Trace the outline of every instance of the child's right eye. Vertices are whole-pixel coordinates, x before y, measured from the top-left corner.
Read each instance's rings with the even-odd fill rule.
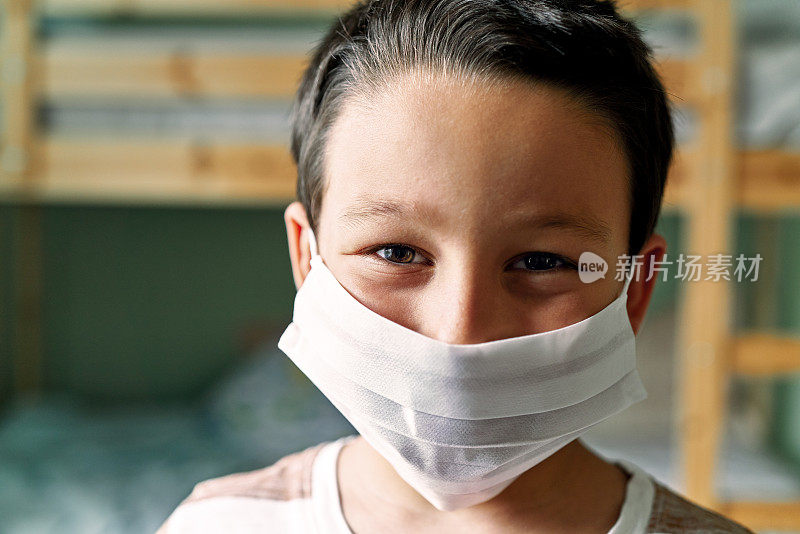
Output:
[[[383,258],[393,263],[403,264],[424,263],[426,262],[425,258],[414,249],[405,245],[394,244],[392,245],[383,246],[375,250],[376,253]],[[413,261],[417,259],[420,261]]]

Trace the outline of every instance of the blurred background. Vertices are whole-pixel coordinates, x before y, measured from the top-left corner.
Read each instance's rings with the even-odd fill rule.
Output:
[[[288,152],[288,104],[312,48],[346,0],[55,0],[41,1],[1,0],[0,17],[0,533],[153,532],[199,480],[267,465],[287,454],[355,431],[275,345],[290,320],[294,293],[281,212],[294,196],[294,168]],[[721,283],[659,282],[638,343],[639,367],[650,397],[592,430],[584,440],[607,457],[630,459],[676,490],[764,532],[800,532],[800,334],[800,7],[797,0],[633,0],[620,2],[646,33],[673,99],[680,146],[658,230],[668,239],[669,255],[723,253],[763,256],[757,281]]]

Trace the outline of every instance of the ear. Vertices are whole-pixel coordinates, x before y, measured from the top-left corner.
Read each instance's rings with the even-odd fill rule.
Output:
[[[635,272],[628,289],[627,308],[629,318],[634,334],[638,332],[644,320],[656,282],[659,277],[658,271],[654,271],[653,275],[649,276],[651,266],[654,262],[663,260],[666,250],[666,240],[659,234],[653,233],[645,243],[638,254],[644,257],[635,259],[642,262]]]
[[[310,227],[305,209],[300,201],[294,201],[285,210],[284,215],[292,272],[296,288],[300,287],[311,268],[310,263],[311,256],[309,242],[308,238]]]

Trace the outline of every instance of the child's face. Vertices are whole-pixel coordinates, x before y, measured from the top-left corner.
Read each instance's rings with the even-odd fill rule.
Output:
[[[477,86],[472,93],[454,84],[418,85],[408,78],[369,101],[347,103],[331,130],[326,152],[326,188],[319,217],[317,237],[324,262],[344,287],[363,304],[392,321],[423,334],[450,343],[477,343],[556,329],[581,320],[601,310],[618,295],[623,283],[614,279],[617,257],[627,252],[630,210],[626,158],[606,131],[553,88],[532,87],[528,82],[509,82],[501,87]],[[575,264],[583,251],[595,252],[610,264],[605,279],[582,284],[576,269],[563,265],[562,256]],[[633,280],[628,307],[635,330],[644,314],[652,287]],[[307,254],[298,247],[291,256],[298,286],[307,271]],[[291,216],[297,205],[287,210],[287,223],[305,219]],[[660,237],[646,246],[659,248],[664,241]]]

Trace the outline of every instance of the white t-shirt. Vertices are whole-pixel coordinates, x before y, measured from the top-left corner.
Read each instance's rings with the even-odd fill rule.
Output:
[[[306,534],[353,534],[343,514],[339,494],[336,464],[342,446],[358,435],[349,435],[334,441],[324,442],[284,457],[271,466],[251,472],[235,474],[199,483],[159,530],[158,534],[192,533],[201,532]],[[629,462],[617,461],[618,465],[630,474],[620,515],[608,534],[639,534],[662,532],[723,532],[744,533],[751,532],[742,526],[686,500],[654,481],[648,474]]]
[[[340,503],[336,472],[336,463],[339,451],[346,442],[357,436],[347,436],[331,443],[321,450],[313,467],[312,478],[312,499],[313,515],[318,525],[318,532],[326,532],[332,534],[353,534],[345,520]],[[619,518],[608,533],[612,534],[644,533],[649,520],[654,492],[652,480],[639,468],[628,464],[624,468],[632,475],[628,481],[625,498]]]

